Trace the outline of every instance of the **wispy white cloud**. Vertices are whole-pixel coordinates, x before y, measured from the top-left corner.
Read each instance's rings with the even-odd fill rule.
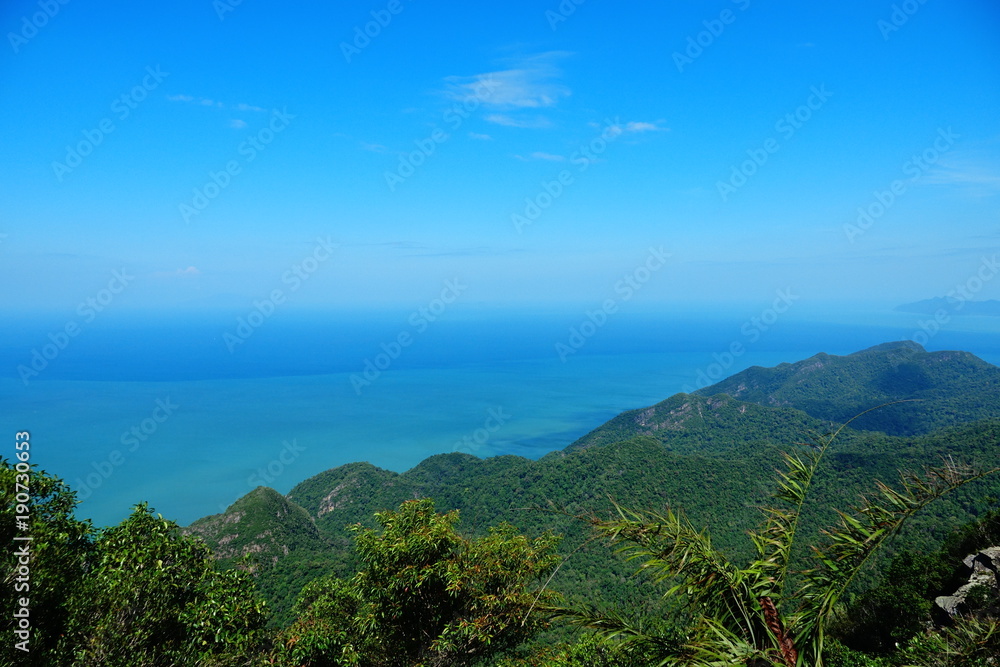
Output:
[[[383,145],[374,143],[370,143],[363,141],[359,141],[359,146],[362,150],[381,154],[389,152],[387,147]]]
[[[564,52],[552,51],[506,61],[508,68],[467,76],[450,76],[445,79],[446,87],[444,93],[450,99],[463,102],[475,97],[486,111],[492,111],[485,117],[488,122],[513,127],[547,127],[549,122],[541,123],[538,118],[524,120],[513,115],[525,110],[549,109],[556,106],[560,100],[572,95],[570,88],[559,81],[563,72],[556,62],[568,55]]]
[[[514,157],[521,160],[526,161],[538,160],[560,162],[567,160],[564,156],[547,153],[539,151],[535,151],[528,156],[515,155]]]
[[[184,94],[166,95],[168,101],[194,104],[199,106],[254,112],[267,112],[267,109],[246,103],[228,104],[208,98],[202,98]]]
[[[972,152],[943,155],[931,170],[926,173],[922,180],[927,184],[959,186],[972,195],[981,197],[994,195],[1000,192],[1000,164],[985,155]]]
[[[515,117],[505,114],[489,114],[484,118],[487,122],[508,127],[523,128],[531,128],[533,129],[551,127],[551,123],[548,119],[540,116],[530,117]]]
[[[242,129],[247,127],[247,123],[240,119],[231,119],[230,122],[230,127],[234,129]]]
[[[620,123],[616,118],[616,124],[608,126],[593,121],[587,124],[594,129],[603,129],[608,128],[610,132],[618,134],[654,132],[657,131],[669,131],[670,128],[662,126],[663,120],[658,120],[654,122],[636,121],[631,121],[624,123]]]
[[[474,132],[469,132],[468,135],[471,138],[479,140],[491,140],[494,138],[487,134],[478,133]]]
[[[632,132],[639,133],[653,131],[665,131],[670,128],[662,127],[658,124],[664,121],[658,121],[654,123],[646,122],[638,122],[635,121],[626,123],[623,128],[624,132]]]

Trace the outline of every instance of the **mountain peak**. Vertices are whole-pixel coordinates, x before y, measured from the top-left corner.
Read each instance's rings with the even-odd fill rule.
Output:
[[[270,487],[258,486],[232,504],[223,513],[205,517],[196,521],[186,528],[184,532],[203,538],[218,558],[238,558],[252,553],[267,558],[274,564],[282,557],[299,548],[316,548],[324,544],[311,518],[304,509]]]
[[[909,350],[917,352],[928,352],[923,346],[911,340],[902,340],[879,344],[854,353],[852,354],[863,354],[896,350]]]
[[[894,435],[914,435],[978,418],[996,415],[1000,385],[1000,369],[969,353],[961,352],[928,352],[914,341],[897,341],[877,345],[842,357],[822,353],[798,362],[781,364],[773,368],[752,367],[694,393],[705,396],[723,393],[741,400],[764,406],[795,406],[813,417],[837,423],[844,423],[869,409],[904,399],[922,399],[921,405],[911,403],[884,407],[853,422],[852,427],[864,430],[879,430]]]

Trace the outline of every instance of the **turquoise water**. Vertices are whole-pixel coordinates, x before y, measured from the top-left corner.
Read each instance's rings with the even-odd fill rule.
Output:
[[[438,452],[463,451],[480,456],[514,454],[534,458],[563,447],[621,411],[656,403],[693,384],[700,371],[733,373],[752,365],[771,366],[804,358],[821,351],[842,354],[907,335],[912,316],[899,325],[862,328],[790,322],[752,344],[741,336],[738,325],[706,325],[693,333],[689,322],[682,340],[663,333],[652,335],[650,349],[662,337],[664,350],[582,351],[562,362],[552,350],[552,337],[543,338],[545,354],[523,359],[524,350],[499,355],[506,338],[482,336],[476,344],[495,354],[458,354],[429,345],[422,363],[395,364],[358,394],[350,378],[362,369],[356,353],[345,366],[355,370],[313,375],[273,375],[261,377],[173,378],[158,364],[143,371],[130,364],[127,374],[156,376],[156,381],[109,379],[105,365],[91,374],[102,379],[63,379],[55,371],[26,385],[17,377],[0,377],[0,399],[4,408],[0,423],[6,432],[31,431],[34,462],[69,481],[83,500],[77,513],[105,526],[121,520],[135,502],[148,501],[161,514],[185,524],[199,517],[218,512],[260,483],[284,492],[314,474],[348,462],[365,461],[399,472]],[[928,349],[967,349],[994,363],[1000,362],[995,324],[980,324],[965,331],[939,335]],[[723,355],[733,340],[745,343],[746,353],[730,360]]]

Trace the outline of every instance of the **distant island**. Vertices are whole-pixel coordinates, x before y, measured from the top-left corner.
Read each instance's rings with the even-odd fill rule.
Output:
[[[897,306],[893,311],[926,315],[932,315],[943,309],[950,315],[985,316],[993,316],[1000,317],[1000,300],[976,301],[951,299],[947,297],[936,297]]]

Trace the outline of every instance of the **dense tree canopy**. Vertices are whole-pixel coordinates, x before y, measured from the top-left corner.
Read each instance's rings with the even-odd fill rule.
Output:
[[[356,548],[363,568],[349,580],[329,576],[307,585],[298,603],[299,619],[283,634],[284,654],[293,665],[357,665],[370,667],[450,665],[470,665],[483,657],[514,646],[534,634],[542,621],[530,610],[551,596],[539,587],[544,576],[558,563],[554,551],[556,539],[548,534],[530,541],[506,524],[493,529],[486,536],[469,540],[456,532],[458,513],[435,514],[432,500],[404,502],[397,510],[376,514],[380,530],[355,527]]]
[[[64,483],[36,469],[30,473],[30,529],[33,554],[30,563],[30,590],[23,593],[30,601],[32,632],[27,647],[12,658],[12,664],[47,665],[100,665],[128,667],[139,665],[243,665],[264,660],[266,607],[247,572],[221,570],[203,542],[181,534],[178,525],[152,513],[144,504],[136,507],[132,515],[117,526],[98,531],[74,518],[75,495]],[[16,527],[13,479],[17,471],[5,460],[0,462],[4,494],[2,522],[7,544],[13,544],[12,527]],[[12,549],[4,549],[5,592],[14,589]],[[5,610],[6,637],[11,637],[11,614]]]

